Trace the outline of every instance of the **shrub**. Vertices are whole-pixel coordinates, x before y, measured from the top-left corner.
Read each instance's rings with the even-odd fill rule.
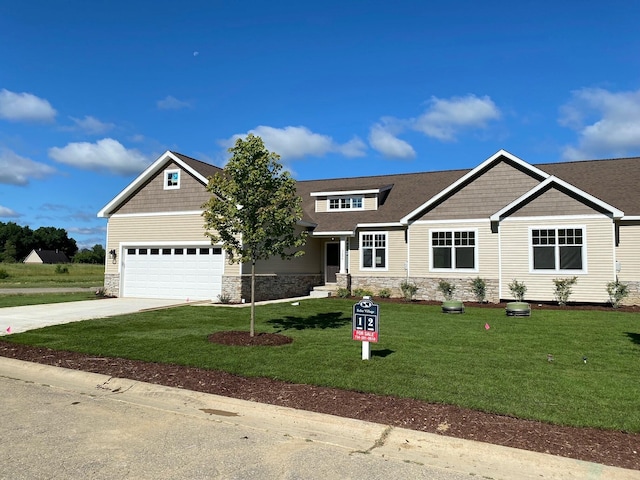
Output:
[[[10,277],[10,274],[4,269],[0,269],[0,279],[6,279]]]
[[[578,279],[575,275],[574,277],[570,278],[562,278],[552,279],[555,286],[554,295],[559,305],[563,306],[567,304],[568,299],[572,292],[572,287],[576,284]]]
[[[479,303],[483,303],[486,298],[486,281],[479,277],[474,278],[476,279],[471,280],[471,288],[474,295],[476,299]]]
[[[629,290],[628,285],[620,282],[617,278],[616,281],[609,282],[606,289],[609,296],[610,302],[613,308],[618,308],[621,304],[624,299],[629,295]]]
[[[58,264],[57,266],[56,264],[55,273],[58,274],[68,274],[69,272],[69,267],[65,265],[62,265]]]
[[[349,298],[351,295],[351,293],[349,289],[345,288],[338,288],[336,293],[338,297],[343,298]]]
[[[413,298],[417,292],[418,291],[418,287],[414,284],[407,281],[403,281],[400,286],[403,295],[405,300],[409,302],[413,300]]]
[[[391,294],[391,291],[385,287],[378,292],[378,296],[381,298],[390,298]]]
[[[521,302],[523,301],[527,288],[523,282],[519,282],[515,279],[509,284],[509,288],[516,301]]]
[[[231,303],[231,298],[229,295],[221,293],[222,294],[218,294],[217,297],[220,303],[224,304],[228,304]]]
[[[356,297],[362,297],[369,296],[369,297],[373,296],[373,292],[370,290],[362,288],[358,288],[354,289],[353,294]]]
[[[445,280],[440,280],[438,284],[438,289],[443,295],[446,301],[451,301],[453,298],[456,289],[455,285]]]

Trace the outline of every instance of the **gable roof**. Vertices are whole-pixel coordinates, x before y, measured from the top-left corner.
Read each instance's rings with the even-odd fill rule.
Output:
[[[138,189],[142,185],[151,178],[158,174],[164,167],[168,163],[173,161],[199,181],[206,186],[208,182],[208,177],[212,176],[223,171],[219,167],[200,161],[179,153],[170,151],[167,151],[145,170],[132,182],[104,207],[97,214],[98,217],[108,217]]]
[[[616,218],[640,220],[640,196],[637,192],[637,187],[640,183],[640,157],[616,159],[567,162],[532,165],[504,150],[500,150],[473,169],[449,170],[403,174],[297,181],[297,192],[302,199],[303,225],[315,227],[314,234],[353,234],[359,226],[400,226],[406,224],[422,212],[478,177],[500,161],[506,161],[540,181],[539,185],[496,213],[491,219],[500,217],[516,206],[517,201],[524,202],[543,188],[554,186],[564,189],[588,203],[610,212]],[[167,162],[174,161],[206,186],[209,177],[223,171],[220,168],[176,152],[167,151],[98,213],[99,217],[107,217],[140,186],[163,168]],[[315,204],[317,196],[352,195],[366,193],[385,193],[376,210],[368,210],[329,212],[315,212]]]
[[[58,250],[34,250],[27,256],[27,258],[33,254],[37,255],[41,259],[43,263],[48,264],[69,263],[70,261],[66,254]]]

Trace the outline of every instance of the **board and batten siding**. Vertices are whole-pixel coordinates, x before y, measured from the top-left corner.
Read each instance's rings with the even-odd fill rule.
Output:
[[[155,213],[177,211],[201,210],[203,205],[212,195],[206,191],[206,186],[178,166],[175,162],[169,162],[157,174],[138,189],[114,212],[120,214],[143,213]],[[180,168],[180,189],[164,190],[164,171],[169,170],[175,170]]]
[[[514,280],[525,283],[527,289],[524,300],[554,301],[554,288],[553,279],[577,276],[578,280],[569,299],[570,302],[607,302],[606,284],[613,279],[614,263],[614,245],[612,220],[604,215],[599,217],[562,219],[555,218],[520,219],[513,217],[501,221],[500,232],[502,273],[500,298],[505,299],[513,299],[508,285]],[[531,268],[530,227],[537,228],[568,228],[581,227],[585,229],[583,233],[585,241],[583,259],[584,272],[533,272]]]
[[[370,230],[360,230],[356,233],[355,237],[350,239],[349,248],[349,271],[352,276],[371,277],[406,277],[407,247],[405,240],[405,229],[372,229]],[[387,247],[388,251],[387,262],[387,269],[366,269],[362,270],[360,267],[361,259],[361,253],[359,248],[360,238],[360,232],[365,233],[387,233]]]
[[[529,174],[522,171],[506,161],[501,161],[437,205],[416,220],[462,220],[472,218],[488,218],[493,214],[539,184],[539,180],[534,178]]]
[[[623,282],[640,282],[640,220],[633,222],[625,222],[619,226],[619,241],[616,250],[616,260],[619,262],[620,268],[618,275],[619,280]]]
[[[209,238],[205,234],[203,217],[198,213],[189,214],[183,213],[175,215],[157,215],[111,216],[108,221],[108,235],[106,252],[115,249],[119,257],[117,264],[112,264],[107,258],[105,274],[118,274],[121,258],[120,245],[134,244],[139,245],[174,245],[179,246],[187,244],[197,244],[206,245],[211,243]],[[226,261],[224,275],[229,276],[239,275],[239,266],[235,264],[230,265]]]
[[[491,226],[489,220],[485,221],[463,222],[417,222],[410,225],[409,230],[409,269],[411,277],[459,278],[468,276],[472,278],[479,276],[483,278],[499,278],[499,258],[498,235],[491,232]],[[451,231],[469,231],[473,230],[477,232],[476,241],[478,264],[477,272],[464,272],[453,270],[449,272],[438,271],[434,272],[430,271],[431,239],[430,233],[432,230]]]

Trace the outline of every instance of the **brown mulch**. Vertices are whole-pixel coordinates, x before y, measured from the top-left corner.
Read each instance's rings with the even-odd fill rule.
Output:
[[[151,363],[117,358],[99,358],[84,354],[16,344],[0,340],[0,356],[146,382],[264,403],[363,420],[415,430],[557,455],[629,469],[640,470],[640,434],[585,428],[566,427],[470,410],[448,405],[431,404],[421,401],[330,388],[296,384],[265,378],[247,378],[223,372],[168,364]],[[225,332],[209,336],[209,340],[221,343],[247,346],[263,344],[272,346],[278,341],[289,343],[291,338],[276,334],[261,334],[249,339],[248,332]]]

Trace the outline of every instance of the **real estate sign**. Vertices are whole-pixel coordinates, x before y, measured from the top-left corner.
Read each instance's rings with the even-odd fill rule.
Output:
[[[378,343],[379,331],[379,306],[370,300],[365,298],[353,306],[353,340]]]

